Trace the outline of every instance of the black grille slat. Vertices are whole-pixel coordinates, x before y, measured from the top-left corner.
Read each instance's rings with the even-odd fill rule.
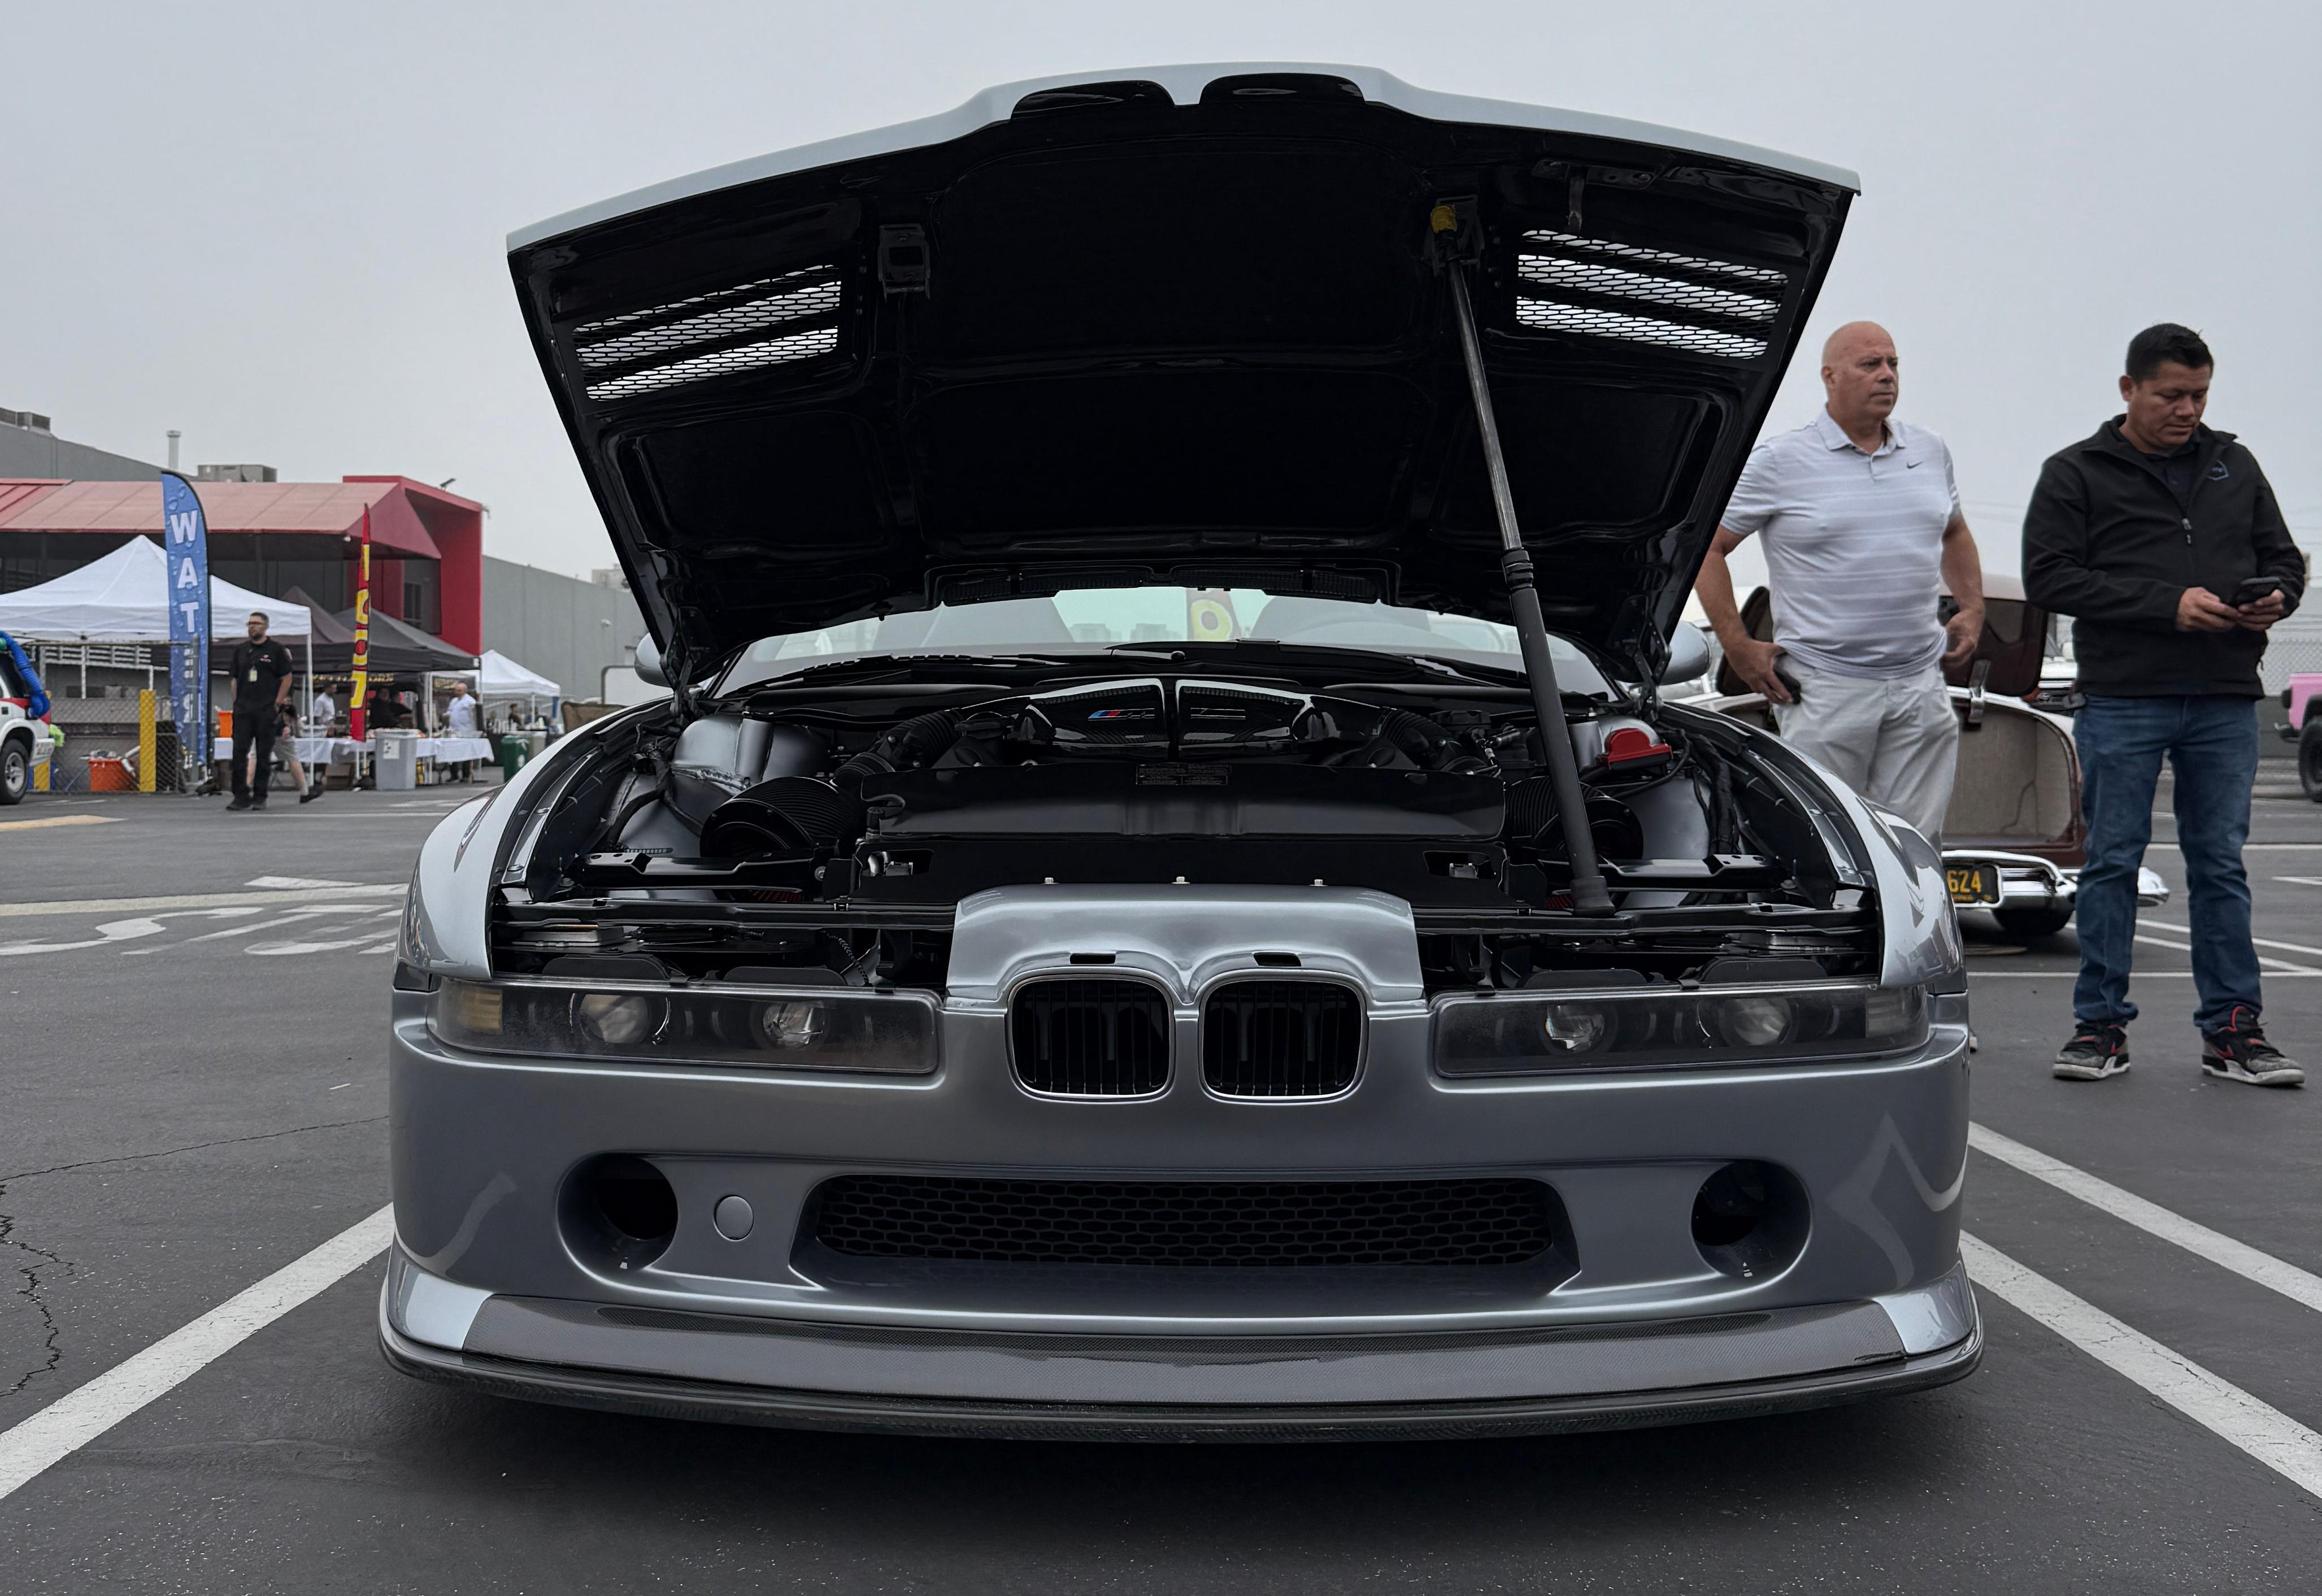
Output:
[[[1155,988],[1137,980],[1053,980],[1030,982],[1014,996],[1010,1017],[1011,1052],[1018,1078],[1031,1090],[1060,1095],[1113,1097],[1147,1095],[1160,1090],[1169,1079],[1171,1014],[1168,999]]]
[[[1333,1095],[1351,1086],[1358,1062],[1362,1038],[1361,1006],[1353,992],[1334,983],[1316,980],[1233,981],[1214,990],[1204,1006],[1202,1030],[1204,1078],[1211,1090],[1228,1096],[1283,1098]]]
[[[1204,1268],[1519,1266],[1539,1260],[1557,1241],[1551,1193],[1535,1180],[1488,1178],[1328,1182],[1209,1182],[1033,1181],[886,1175],[845,1175],[824,1181],[810,1197],[805,1234],[839,1255],[982,1263]]]

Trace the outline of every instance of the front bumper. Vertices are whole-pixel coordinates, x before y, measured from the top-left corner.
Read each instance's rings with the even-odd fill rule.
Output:
[[[379,1333],[389,1360],[407,1372],[517,1396],[699,1418],[922,1432],[1178,1438],[1466,1435],[1666,1422],[1840,1401],[1963,1377],[1980,1355],[1974,1305],[1957,1263],[1968,1083],[1964,999],[1942,998],[1925,1046],[1912,1055],[1746,1070],[1449,1081],[1435,1074],[1424,1003],[1375,1006],[1358,1085],[1338,1098],[1299,1102],[1220,1099],[1191,1071],[1152,1099],[1071,1101],[1029,1095],[1011,1077],[1001,1009],[955,999],[943,1013],[942,1066],[933,1076],[880,1080],[459,1054],[428,1033],[419,996],[398,992],[389,1049],[397,1245]],[[1528,1178],[1552,1188],[1568,1232],[1569,1264],[1554,1269],[989,1269],[832,1259],[808,1244],[809,1194],[830,1178],[863,1172],[1132,1181]],[[1794,1256],[1751,1277],[1715,1268],[1693,1240],[1692,1214],[1706,1177],[1737,1158],[1787,1171],[1810,1202],[1811,1223]],[[674,1190],[677,1228],[664,1253],[640,1265],[610,1263],[575,1240],[559,1200],[572,1171],[608,1153],[645,1158]],[[712,1216],[733,1195],[756,1216],[745,1236],[723,1235]],[[1197,1010],[1184,1008],[1175,1056],[1198,1060]]]
[[[416,1269],[398,1246],[380,1300],[379,1336],[389,1363],[411,1375],[498,1396],[665,1418],[928,1436],[1149,1442],[1444,1439],[1636,1427],[1766,1415],[1930,1388],[1969,1375],[1980,1362],[1984,1334],[1962,1265],[1926,1288],[1873,1301],[1696,1320],[1437,1336],[1222,1338],[1029,1337],[965,1330],[873,1334],[735,1316],[628,1310],[597,1303],[471,1297]],[[437,1346],[410,1332],[415,1321],[441,1335],[471,1314],[458,1346]]]
[[[1998,874],[2001,894],[1997,903],[1961,904],[1961,908],[2027,909],[2070,908],[2076,904],[2079,871],[2076,867],[2061,867],[2040,856],[1985,849],[1945,849],[1943,856],[1947,869],[1989,864]],[[2171,892],[2160,874],[2148,868],[2139,867],[2138,902],[2141,907],[2160,907],[2167,902]]]

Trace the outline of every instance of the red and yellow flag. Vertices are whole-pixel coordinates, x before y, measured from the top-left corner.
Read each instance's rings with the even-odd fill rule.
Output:
[[[354,603],[355,622],[352,644],[350,733],[358,742],[366,736],[366,696],[367,692],[371,535],[370,513],[367,506],[362,518],[357,587]]]

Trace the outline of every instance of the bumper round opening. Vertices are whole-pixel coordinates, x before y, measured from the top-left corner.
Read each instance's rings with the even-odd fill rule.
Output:
[[[584,1263],[602,1268],[626,1270],[645,1267],[661,1255],[673,1239],[679,1214],[675,1190],[657,1168],[645,1159],[628,1154],[606,1154],[585,1161],[567,1176],[560,1198],[560,1223],[569,1245]]]
[[[1807,1235],[1809,1208],[1805,1190],[1796,1177],[1779,1166],[1753,1160],[1728,1163],[1712,1173],[1696,1193],[1691,1218],[1692,1237],[1704,1260],[1722,1272],[1740,1279],[1761,1279],[1785,1271],[1802,1252]]]

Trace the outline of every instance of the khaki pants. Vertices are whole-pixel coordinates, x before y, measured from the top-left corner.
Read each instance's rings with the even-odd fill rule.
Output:
[[[1796,704],[1772,707],[1781,737],[1869,798],[1904,816],[1939,849],[1957,771],[1958,722],[1939,667],[1932,665],[1915,676],[1888,679],[1852,678],[1812,670],[1786,654],[1782,665],[1802,686]]]

